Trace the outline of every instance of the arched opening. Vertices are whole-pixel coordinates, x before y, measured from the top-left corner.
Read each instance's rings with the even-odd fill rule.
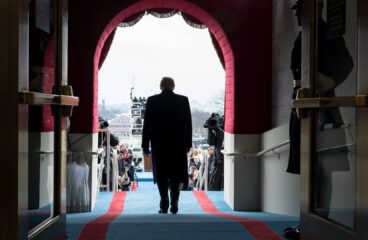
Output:
[[[199,141],[207,136],[207,130],[202,126],[213,111],[224,115],[224,102],[225,72],[208,29],[203,25],[196,27],[187,24],[183,15],[179,12],[171,16],[163,12],[157,17],[156,12],[146,11],[146,15],[137,14],[141,20],[132,19],[128,22],[123,21],[113,34],[114,38],[105,61],[100,60],[98,95],[99,109],[99,117],[109,121],[109,129],[122,142],[128,142],[133,145],[141,145],[141,137],[132,143],[131,135],[134,131],[136,123],[131,117],[133,110],[129,111],[134,105],[133,100],[145,99],[149,96],[160,93],[159,82],[162,77],[167,75],[175,80],[175,93],[187,96],[191,105],[193,129],[193,140]],[[143,116],[134,116],[135,120],[139,119]],[[107,52],[105,43],[103,53]],[[131,22],[136,22],[133,26]]]
[[[132,163],[126,160],[131,176],[137,175],[137,179],[152,179],[149,168],[141,161],[139,165],[135,160],[143,157],[141,148],[142,138],[142,124],[141,105],[145,106],[145,102],[138,99],[145,99],[149,96],[160,93],[159,82],[163,76],[167,75],[173,77],[176,86],[174,92],[188,97],[192,113],[192,150],[187,164],[193,172],[189,177],[190,183],[187,189],[194,190],[221,190],[221,184],[214,179],[222,179],[220,171],[211,171],[212,164],[206,164],[206,160],[210,162],[213,158],[208,159],[208,151],[211,155],[213,151],[208,150],[208,129],[203,127],[205,122],[213,112],[223,115],[224,105],[225,72],[214,47],[208,30],[203,24],[192,27],[193,21],[187,24],[186,16],[179,12],[172,15],[168,13],[173,10],[161,10],[159,14],[155,11],[146,11],[146,15],[139,14],[128,22],[124,20],[120,25],[129,25],[129,27],[118,27],[114,33],[114,38],[105,61],[99,70],[99,117],[109,121],[109,132],[119,139],[120,145],[129,144],[129,148],[133,153]],[[120,167],[119,176],[125,175]],[[221,177],[214,178],[214,172]]]
[[[229,132],[233,132],[234,110],[234,56],[229,41],[228,41],[224,31],[218,23],[206,12],[192,3],[180,1],[158,1],[154,2],[145,0],[132,5],[121,11],[109,22],[102,33],[97,45],[94,56],[93,93],[94,94],[93,101],[93,132],[96,132],[98,128],[98,100],[97,96],[98,90],[98,73],[103,50],[105,43],[109,41],[109,37],[110,35],[122,21],[150,9],[170,9],[177,10],[192,16],[203,24],[207,26],[209,30],[217,42],[219,47],[221,50],[224,61],[225,75],[226,79],[225,90],[225,131]]]
[[[79,142],[75,149],[86,151],[94,151],[97,133],[98,105],[97,94],[98,66],[103,46],[112,31],[122,20],[142,11],[159,8],[176,9],[197,18],[201,22],[206,24],[218,43],[225,61],[226,77],[226,93],[225,106],[226,110],[225,145],[226,151],[233,152],[255,152],[259,147],[259,134],[268,129],[270,122],[271,94],[271,46],[270,42],[272,30],[271,20],[272,4],[265,0],[257,3],[243,2],[228,2],[224,3],[195,1],[188,2],[179,0],[169,1],[156,1],[145,0],[134,3],[129,3],[120,1],[105,5],[98,1],[94,1],[90,6],[79,2],[73,2],[69,4],[70,14],[70,36],[78,36],[69,39],[69,77],[70,83],[75,89],[74,94],[81,97],[81,104],[75,111],[72,118],[71,131],[74,142]],[[244,188],[244,182],[248,182],[251,191],[257,190],[258,178],[258,161],[252,161],[253,166],[236,166],[231,164],[241,161],[226,161],[230,164],[229,168],[228,179],[229,196],[226,201],[231,201],[234,208],[239,209],[258,209],[258,193],[252,194],[250,201],[243,196],[233,196],[239,192],[234,190],[236,186]],[[258,22],[255,29],[254,22]],[[251,174],[243,174],[247,171]],[[251,205],[242,204],[246,202]]]

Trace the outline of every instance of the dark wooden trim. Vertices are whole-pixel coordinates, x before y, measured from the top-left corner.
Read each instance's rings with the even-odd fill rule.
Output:
[[[79,104],[79,98],[74,96],[50,94],[35,92],[22,91],[18,93],[18,100],[20,104],[25,104],[46,105],[53,105],[72,106],[78,106]]]
[[[367,107],[368,105],[368,95],[360,95],[358,96],[344,96],[327,98],[309,98],[297,99],[292,101],[292,107],[295,108],[319,108],[340,107]]]
[[[357,112],[357,120],[359,124],[357,130],[357,154],[356,175],[357,173],[356,189],[358,193],[356,202],[357,212],[356,221],[357,239],[368,239],[368,190],[367,186],[368,160],[368,149],[367,145],[368,141],[368,108],[360,108]],[[368,39],[368,0],[358,0],[358,23],[359,27],[358,44],[359,49],[358,54],[358,69],[359,73],[358,88],[358,94],[368,94],[368,88],[368,47],[367,43]]]

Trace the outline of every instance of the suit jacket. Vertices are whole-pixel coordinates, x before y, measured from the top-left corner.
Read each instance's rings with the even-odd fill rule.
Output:
[[[149,149],[149,142],[151,145],[152,163],[154,182],[157,182],[157,179],[175,179],[184,183],[188,183],[187,151],[192,147],[192,124],[190,108],[188,98],[174,93],[170,90],[163,90],[160,94],[152,96],[147,99],[146,109],[144,118],[142,142],[142,148],[146,150]]]

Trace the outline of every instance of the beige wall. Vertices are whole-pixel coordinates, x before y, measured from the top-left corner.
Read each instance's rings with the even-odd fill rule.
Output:
[[[272,63],[272,129],[262,134],[261,139],[261,150],[265,150],[289,139],[289,132],[288,127],[291,108],[292,86],[293,77],[290,68],[290,59],[292,49],[300,28],[297,24],[295,12],[289,8],[296,2],[293,0],[273,0],[273,21],[272,46],[273,50]],[[287,145],[276,150],[275,153],[267,153],[260,158],[260,206],[262,211],[299,216],[300,196],[300,188],[299,175],[291,174],[286,172],[289,155],[289,146]]]
[[[273,12],[272,49],[272,127],[276,127],[283,124],[288,123],[290,114],[290,106],[293,87],[292,86],[293,77],[290,68],[290,57],[294,42],[300,29],[297,25],[295,14],[295,12],[289,8],[296,2],[293,0],[273,0]]]
[[[260,206],[262,211],[291,215],[295,216],[299,216],[300,212],[299,208],[300,204],[300,175],[287,173],[286,171],[289,155],[289,144],[281,147],[263,155],[260,160],[260,184],[261,188],[260,197]],[[261,146],[262,150],[268,149],[289,139],[288,132],[288,124],[284,124],[262,134],[261,139]]]

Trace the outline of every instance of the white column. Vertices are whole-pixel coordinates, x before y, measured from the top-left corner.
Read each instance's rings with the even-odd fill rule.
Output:
[[[259,159],[255,158],[245,158],[242,156],[234,156],[230,157],[225,155],[224,164],[224,198],[227,203],[232,209],[242,211],[257,211],[260,207],[260,168]],[[230,153],[234,153],[255,154],[259,151],[260,145],[260,135],[256,134],[235,134],[225,133],[224,148],[225,152]]]

